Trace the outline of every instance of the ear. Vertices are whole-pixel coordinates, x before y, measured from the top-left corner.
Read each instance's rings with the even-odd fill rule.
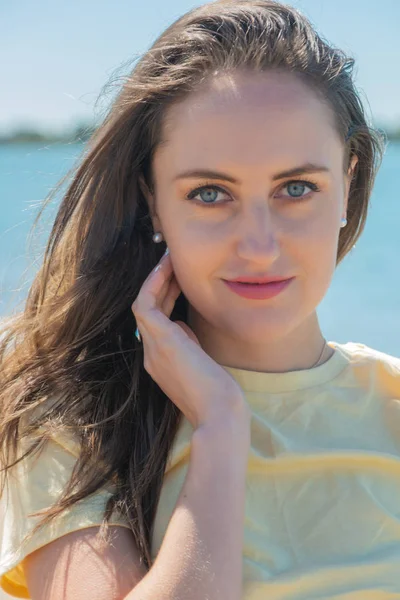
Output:
[[[149,212],[152,222],[154,231],[162,231],[160,221],[157,214],[156,210],[156,206],[154,194],[152,194],[147,185],[144,179],[143,174],[138,175],[138,183],[141,190],[146,199],[149,208]]]
[[[345,195],[344,199],[345,201],[345,205],[344,216],[346,215],[348,202],[349,193],[351,182],[354,176],[354,171],[356,166],[358,162],[358,157],[355,155],[353,155],[350,164],[347,175],[345,179]]]

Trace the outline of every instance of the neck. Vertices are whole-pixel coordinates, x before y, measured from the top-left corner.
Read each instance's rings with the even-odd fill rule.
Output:
[[[325,343],[325,339],[321,332],[316,313],[312,314],[309,318],[294,330],[290,331],[278,338],[268,339],[265,335],[262,340],[249,340],[242,331],[234,333],[215,328],[206,321],[189,305],[188,324],[197,336],[204,351],[219,364],[229,367],[253,371],[277,373],[309,369],[324,363],[332,356],[334,350]]]

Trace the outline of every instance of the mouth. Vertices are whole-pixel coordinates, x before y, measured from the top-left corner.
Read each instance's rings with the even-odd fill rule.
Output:
[[[287,279],[282,279],[265,283],[232,281],[224,280],[224,282],[231,291],[242,297],[250,299],[268,299],[274,297],[288,287],[295,277]]]

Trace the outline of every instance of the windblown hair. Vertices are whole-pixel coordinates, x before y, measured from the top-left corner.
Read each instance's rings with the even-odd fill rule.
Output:
[[[144,370],[143,349],[134,336],[136,325],[131,307],[144,281],[165,250],[165,243],[155,244],[148,205],[139,183],[141,174],[149,189],[153,190],[152,156],[159,143],[165,110],[211,78],[236,69],[292,72],[313,88],[332,110],[335,129],[343,141],[345,174],[355,153],[359,159],[350,188],[346,228],[340,230],[337,265],[352,248],[364,229],[373,184],[384,153],[383,134],[369,125],[353,79],[354,60],[319,37],[309,20],[293,7],[270,0],[218,0],[189,11],[165,30],[146,53],[139,58],[104,117],[88,141],[84,155],[56,187],[56,192],[68,177],[70,181],[59,206],[41,264],[28,293],[24,309],[3,321],[0,344],[0,457],[3,492],[7,470],[34,451],[39,452],[49,438],[61,429],[72,432],[80,442],[80,454],[69,482],[58,502],[47,510],[33,531],[54,519],[61,512],[113,480],[116,491],[107,504],[100,535],[108,533],[108,520],[114,508],[121,511],[129,520],[143,563],[151,568],[151,535],[166,465],[182,413]],[[187,300],[181,293],[170,318],[187,322]],[[18,456],[19,441],[32,438],[36,439],[27,452]],[[35,223],[52,197],[55,191],[45,199]]]

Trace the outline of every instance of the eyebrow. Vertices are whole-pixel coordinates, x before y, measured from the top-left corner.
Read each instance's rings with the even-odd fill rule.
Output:
[[[237,179],[227,174],[212,170],[203,169],[199,170],[188,170],[177,175],[174,179],[174,181],[181,179],[192,178],[202,178],[207,179],[209,178],[227,181],[235,184],[239,183]],[[329,168],[323,165],[319,165],[311,163],[308,163],[276,174],[271,178],[274,181],[293,176],[309,173],[326,172],[330,172]]]

